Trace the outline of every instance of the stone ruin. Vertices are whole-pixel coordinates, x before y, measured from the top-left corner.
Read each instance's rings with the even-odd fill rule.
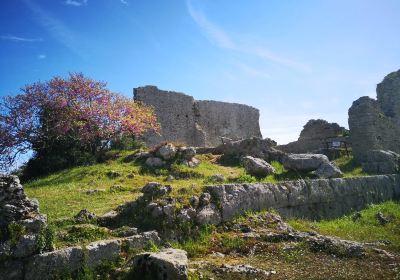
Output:
[[[349,110],[349,126],[354,158],[356,162],[361,163],[365,169],[379,173],[394,172],[398,171],[398,165],[400,148],[400,71],[389,73],[381,83],[377,85],[377,98],[376,100],[366,96],[360,98],[354,102]],[[389,166],[381,165],[389,160],[395,163]]]
[[[279,145],[277,148],[282,151],[289,153],[323,153],[327,146],[326,142],[330,139],[336,138],[337,140],[341,140],[346,132],[345,128],[340,126],[336,123],[330,123],[321,119],[313,120],[309,120],[303,128],[297,141],[292,142],[285,145]]]
[[[143,139],[148,146],[154,146],[162,142],[172,142],[199,147],[216,146],[221,143],[221,137],[237,140],[253,137],[261,137],[259,122],[259,110],[246,105],[214,101],[200,101],[196,100],[192,97],[182,93],[160,90],[154,86],[146,86],[134,89],[134,99],[143,103],[154,107],[157,118],[161,126],[161,130],[159,134],[153,133],[148,133]]]

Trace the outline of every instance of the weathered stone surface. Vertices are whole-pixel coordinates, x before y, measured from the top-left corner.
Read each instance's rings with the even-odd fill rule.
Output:
[[[145,162],[146,165],[152,168],[157,168],[162,167],[166,164],[165,163],[161,158],[155,157],[148,157]]]
[[[134,99],[154,107],[156,115],[161,127],[160,134],[153,133],[149,133],[143,138],[147,145],[153,146],[165,141],[184,144],[198,147],[205,146],[215,146],[221,143],[221,137],[227,137],[233,139],[237,139],[248,138],[254,136],[261,137],[259,125],[259,111],[252,107],[239,104],[211,101],[195,101],[193,97],[180,93],[160,90],[154,86],[147,86],[134,89]]]
[[[180,157],[188,161],[191,161],[194,157],[196,154],[196,149],[193,147],[182,147],[179,149]]]
[[[87,254],[87,260],[86,260],[88,267],[93,268],[99,265],[103,262],[108,261],[115,261],[118,257],[121,250],[121,240],[103,240],[94,242],[93,242],[86,246]]]
[[[188,280],[188,261],[186,252],[182,250],[169,248],[170,249],[165,249],[157,253],[151,253],[147,252],[135,256],[133,262],[133,271],[134,279],[143,279],[166,280]]]
[[[4,236],[8,236],[5,231],[10,223],[17,222],[25,220],[25,224],[30,226],[29,231],[37,232],[47,224],[47,217],[39,214],[39,206],[37,200],[31,200],[25,195],[24,190],[17,176],[7,175],[0,175],[0,228]]]
[[[218,224],[222,221],[221,219],[221,215],[217,207],[213,204],[208,205],[201,208],[197,211],[196,221],[199,225],[210,224]]]
[[[268,163],[262,159],[249,156],[245,156],[247,157],[243,157],[241,161],[247,173],[248,173],[255,176],[260,176],[264,177],[275,173],[275,169]]]
[[[394,152],[389,151],[377,150],[370,150],[364,157],[364,159],[361,164],[364,171],[373,173],[378,174],[394,174],[399,172],[400,162],[400,155]]]
[[[350,134],[354,158],[359,163],[363,162],[366,158],[371,150],[385,150],[400,153],[400,70],[387,75],[384,79],[377,87],[377,101],[366,96],[354,101],[349,111],[349,122]]]
[[[159,157],[165,160],[169,160],[175,157],[177,151],[176,147],[172,144],[170,143],[168,143],[164,145],[160,147],[159,147],[156,153]]]
[[[87,221],[95,219],[96,217],[95,213],[93,213],[86,209],[81,209],[78,214],[74,216],[75,221],[82,223],[83,222],[87,222]]]
[[[213,152],[211,153],[221,154],[239,157],[246,156],[251,156],[260,158],[264,159],[268,161],[273,160],[279,160],[284,153],[274,149],[277,143],[271,139],[267,138],[263,139],[256,137],[249,138],[241,140],[228,142],[220,145],[215,148],[206,152]]]
[[[25,269],[25,280],[47,280],[54,279],[56,275],[65,275],[65,273],[71,273],[75,272],[82,267],[83,263],[84,256],[83,251],[81,247],[70,247],[64,249],[33,256],[27,263]]]
[[[127,251],[134,249],[141,249],[144,247],[151,241],[156,244],[160,244],[161,240],[157,232],[155,231],[149,231],[147,232],[142,232],[144,233],[134,235],[123,239],[122,242],[122,248]]]
[[[299,154],[304,153],[317,153],[322,150],[326,148],[326,141],[330,138],[342,136],[346,132],[345,128],[340,126],[336,123],[330,123],[324,120],[320,119],[312,119],[307,122],[300,134],[298,140],[285,145],[281,145],[277,146],[278,149],[287,153],[295,153]]]
[[[21,258],[25,257],[30,256],[36,253],[37,249],[37,235],[29,234],[21,236],[21,237],[13,248],[12,251],[12,256],[16,258]]]
[[[222,174],[214,174],[210,176],[210,181],[213,182],[220,182],[218,183],[224,182],[225,178]]]
[[[172,187],[168,185],[165,185],[165,186],[157,182],[149,182],[141,190],[144,196],[151,197],[160,197],[165,195],[171,192],[172,191]]]
[[[343,178],[310,180],[306,181],[302,180],[290,181],[277,184],[264,183],[246,184],[229,184],[217,186],[208,186],[207,189],[215,198],[219,203],[220,208],[223,221],[227,221],[238,215],[245,213],[247,211],[258,211],[272,208],[277,209],[284,217],[304,217],[312,219],[329,218],[335,218],[351,212],[360,210],[368,204],[381,202],[400,198],[400,176],[396,175],[381,175],[352,178]]]
[[[22,261],[13,260],[9,260],[2,263],[0,263],[0,280],[21,280],[25,279],[23,277],[24,265]]]
[[[317,170],[321,165],[325,163],[329,164],[329,160],[326,155],[318,154],[289,154],[284,157],[282,162],[285,168],[287,169],[306,172]]]
[[[333,178],[339,178],[343,176],[343,174],[341,171],[334,163],[330,162],[328,163],[324,163],[315,171],[315,175],[316,175],[320,178],[326,179]]]

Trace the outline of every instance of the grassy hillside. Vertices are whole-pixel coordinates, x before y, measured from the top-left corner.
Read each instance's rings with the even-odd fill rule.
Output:
[[[147,182],[154,181],[172,185],[173,190],[171,195],[184,205],[192,195],[201,193],[205,185],[221,184],[212,180],[212,175],[220,174],[225,177],[224,183],[255,182],[276,182],[304,178],[313,178],[313,174],[301,174],[286,170],[277,162],[272,162],[277,174],[263,178],[256,178],[247,174],[237,162],[222,160],[216,155],[197,155],[201,163],[196,169],[173,163],[169,168],[153,170],[146,168],[142,161],[135,162],[131,160],[132,155],[138,151],[114,151],[109,153],[108,160],[103,163],[90,166],[83,166],[69,169],[32,181],[24,183],[25,190],[29,197],[39,199],[41,213],[48,214],[50,227],[54,229],[54,240],[57,248],[104,239],[116,238],[118,233],[97,225],[77,223],[73,218],[81,209],[86,209],[99,215],[103,214],[126,202],[134,200],[141,195],[140,190]],[[232,224],[251,227],[255,232],[263,232],[266,226],[258,222],[264,213],[248,213],[229,224],[216,227],[210,226],[200,229],[197,236],[171,245],[187,250],[190,260],[190,267],[197,269],[195,273],[191,273],[190,279],[202,279],[197,275],[202,274],[204,279],[254,279],[254,276],[222,275],[215,272],[223,264],[248,264],[268,270],[277,270],[278,274],[274,275],[273,279],[364,279],[369,278],[392,279],[396,273],[392,264],[395,260],[385,261],[379,258],[370,256],[362,259],[353,259],[341,258],[321,252],[312,252],[302,242],[294,244],[290,242],[270,243],[254,238],[244,238],[242,233],[232,230]],[[297,219],[290,220],[289,224],[299,231],[315,231],[319,233],[356,241],[371,242],[383,241],[386,245],[381,248],[397,253],[400,251],[400,204],[396,202],[388,202],[377,205],[373,205],[360,212],[359,219],[353,220],[352,215],[325,221],[312,221]],[[336,160],[336,164],[344,171],[346,177],[366,175],[359,166],[355,165],[351,157],[343,157]],[[382,212],[391,221],[384,225],[379,224],[375,216],[378,212]],[[166,180],[170,174],[183,179]],[[153,245],[147,249],[158,250]]]

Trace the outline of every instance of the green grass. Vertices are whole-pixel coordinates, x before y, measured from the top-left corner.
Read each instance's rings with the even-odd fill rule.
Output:
[[[297,219],[293,219],[288,222],[295,228],[302,231],[308,231],[313,230],[325,235],[330,235],[339,237],[344,239],[367,242],[382,240],[387,240],[391,242],[390,247],[400,251],[400,203],[398,202],[389,201],[378,205],[372,205],[366,209],[360,211],[362,217],[358,220],[353,222],[352,215],[344,216],[344,217],[332,220],[326,220],[315,222]],[[377,212],[381,212],[391,220],[387,225],[380,225],[375,216]]]
[[[350,177],[363,176],[372,175],[363,171],[361,166],[360,165],[355,163],[353,157],[351,156],[343,156],[333,161],[336,163],[336,164],[344,174],[344,177]]]

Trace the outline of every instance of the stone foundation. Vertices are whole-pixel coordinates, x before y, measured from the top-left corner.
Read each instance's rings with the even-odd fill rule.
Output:
[[[325,219],[336,218],[349,213],[360,210],[373,203],[378,203],[390,200],[395,200],[400,198],[400,175],[381,175],[364,177],[308,180],[300,180],[292,181],[276,184],[265,183],[247,184],[232,184],[206,187],[218,203],[223,221],[228,221],[235,217],[248,211],[255,211],[266,210],[272,208],[277,210],[283,217],[292,217],[312,219]]]

